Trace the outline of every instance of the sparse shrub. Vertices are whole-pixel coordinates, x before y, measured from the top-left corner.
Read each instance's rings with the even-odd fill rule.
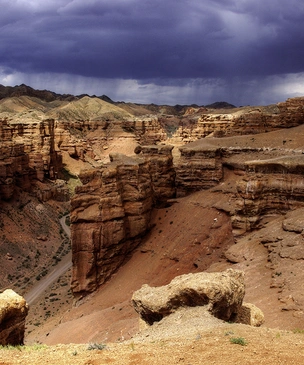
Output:
[[[0,350],[13,350],[17,349],[17,350],[21,351],[21,345],[15,345],[17,346],[9,345],[5,345],[7,346],[0,345]]]
[[[91,343],[90,345],[89,343],[87,350],[102,350],[106,348],[106,345],[105,344]]]
[[[50,298],[49,302],[50,300],[50,302],[54,302],[59,300],[59,298]]]
[[[46,276],[47,272],[47,269],[44,269],[41,273],[40,275],[42,276]]]
[[[65,220],[66,225],[69,226],[70,226],[70,217],[68,214]]]
[[[247,345],[247,341],[244,338],[240,337],[232,337],[231,339],[230,337],[230,342],[234,344],[239,344],[237,345],[245,346]]]
[[[25,350],[30,352],[31,351],[38,351],[46,349],[48,347],[45,345],[40,343],[36,343],[32,345],[27,346],[29,345],[23,347]]]

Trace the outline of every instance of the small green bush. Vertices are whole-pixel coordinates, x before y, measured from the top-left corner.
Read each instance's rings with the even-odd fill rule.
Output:
[[[106,345],[104,344],[92,343],[88,346],[87,350],[102,350],[106,348]]]
[[[244,338],[240,337],[232,337],[231,339],[230,337],[230,342],[234,344],[239,344],[237,345],[245,346],[247,345],[247,341]]]

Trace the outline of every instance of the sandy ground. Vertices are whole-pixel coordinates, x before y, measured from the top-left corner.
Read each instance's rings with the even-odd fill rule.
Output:
[[[226,324],[225,325],[196,330],[192,333],[188,331],[186,337],[183,332],[183,326],[179,326],[181,336],[175,338],[167,339],[150,340],[148,334],[145,340],[116,343],[98,344],[94,343],[78,345],[71,344],[67,345],[43,346],[34,346],[17,349],[0,349],[0,365],[19,364],[29,364],[33,365],[40,364],[72,365],[81,364],[91,365],[104,364],[115,364],[119,365],[132,364],[150,365],[157,364],[185,364],[189,365],[212,364],[223,364],[232,365],[245,364],[290,365],[302,363],[304,354],[304,334],[274,330],[270,330],[266,328],[250,328],[244,325]],[[105,348],[100,350],[96,347]]]

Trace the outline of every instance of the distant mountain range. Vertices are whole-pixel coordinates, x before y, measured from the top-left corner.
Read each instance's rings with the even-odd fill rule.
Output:
[[[31,87],[24,84],[13,86],[15,87],[8,86],[4,86],[0,84],[0,100],[4,98],[11,97],[16,97],[25,96],[36,97],[43,100],[50,102],[56,100],[62,100],[71,101],[79,99],[89,95],[85,94],[77,95],[77,96],[69,94],[58,94],[54,92],[47,90],[36,90]],[[114,103],[107,95],[97,96],[93,95],[92,97],[96,97],[110,103]]]
[[[9,97],[16,97],[25,96],[36,97],[45,101],[50,102],[56,100],[62,100],[69,101],[78,100],[86,96],[98,98],[109,103],[116,104],[121,104],[124,102],[115,102],[109,97],[105,95],[100,96],[84,94],[79,95],[65,94],[58,94],[54,92],[47,90],[37,90],[31,87],[24,84],[13,86],[5,86],[0,84],[0,100]],[[199,107],[203,107],[215,109],[235,108],[236,106],[223,101],[217,102],[207,105],[202,105]],[[182,109],[187,105],[174,105],[175,110]],[[199,105],[193,104],[189,106],[198,107]],[[155,104],[147,104],[152,106]],[[146,103],[142,105],[147,105]]]

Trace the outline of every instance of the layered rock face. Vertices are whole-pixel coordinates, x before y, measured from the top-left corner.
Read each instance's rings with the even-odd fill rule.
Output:
[[[150,145],[158,143],[167,140],[167,135],[165,131],[161,125],[157,116],[151,116],[147,117],[138,118],[140,117],[130,119],[132,120],[123,121],[122,125],[122,129],[127,132],[135,134],[135,137],[138,142],[143,145]]]
[[[3,99],[0,103],[0,135],[1,163],[0,189],[3,199],[11,199],[16,185],[24,190],[30,190],[36,181],[44,182],[60,178],[62,167],[66,164],[65,155],[76,161],[81,161],[91,166],[99,166],[104,162],[105,154],[104,150],[121,138],[138,142],[142,144],[148,144],[160,142],[167,137],[156,116],[133,117],[129,112],[97,98],[84,97],[78,100],[67,101],[47,102],[39,99],[22,96],[18,98]],[[39,192],[39,196],[48,197],[50,193]],[[52,197],[56,196],[56,183],[50,190],[55,192]],[[63,196],[59,190],[57,198]],[[35,190],[39,190],[37,183]]]
[[[213,187],[219,183],[223,176],[223,170],[220,149],[202,147],[194,145],[188,146],[187,145],[180,148],[181,156],[180,160],[176,167],[176,185],[178,196],[183,196],[192,192]]]
[[[111,155],[111,163],[101,168],[82,173],[80,177],[84,185],[77,188],[76,195],[71,202],[71,233],[73,257],[73,267],[72,288],[76,297],[94,290],[108,279],[122,263],[128,254],[139,244],[141,236],[145,234],[149,228],[150,214],[154,203],[174,195],[174,176],[172,172],[172,162],[171,147],[158,147],[153,146],[144,148],[144,157],[128,157],[118,154]]]
[[[22,345],[24,340],[25,325],[25,321],[28,311],[28,306],[24,298],[20,296],[10,289],[6,289],[3,293],[0,294],[0,343],[2,346],[11,345],[15,346],[18,345]]]
[[[304,203],[303,197],[304,195],[304,158],[302,154],[297,156],[289,156],[270,160],[250,161],[245,164],[247,172],[245,176],[237,184],[238,202],[237,214],[234,218],[235,226],[239,229],[246,231],[253,229],[259,221],[262,216],[266,214],[283,214],[290,210],[303,207]]]
[[[297,154],[276,158],[247,161],[255,149],[237,148],[221,149],[204,146],[198,147],[191,144],[181,148],[181,158],[179,163],[176,167],[176,182],[177,196],[184,196],[189,193],[214,187],[224,179],[224,165],[238,172],[240,176],[238,180],[234,197],[236,201],[236,207],[231,217],[234,229],[244,232],[249,231],[255,228],[263,215],[270,214],[283,214],[290,210],[304,206],[304,184],[303,180],[304,170],[304,158],[302,154]]]
[[[262,107],[246,107],[220,111],[222,112],[208,110],[198,113],[191,118],[185,116],[185,122],[177,130],[173,135],[185,142],[191,142],[204,137],[211,136],[217,137],[263,133],[273,131],[283,128],[287,128],[294,127],[303,123],[304,119],[304,97],[288,99],[284,102],[273,105]]]
[[[249,231],[256,227],[261,217],[266,214],[281,213],[303,205],[303,157],[301,148],[301,140],[288,149],[286,139],[287,133],[273,132],[274,134],[237,137],[206,139],[192,143],[180,148],[181,154],[178,164],[174,166],[171,153],[172,147],[168,146],[147,146],[141,147],[136,150],[146,167],[146,179],[149,179],[150,188],[144,187],[151,196],[148,209],[176,195],[183,196],[194,191],[216,187],[224,178],[224,167],[238,171],[239,176],[236,188],[232,195],[232,199],[236,202],[233,209],[228,207],[227,211],[230,215],[235,232],[244,232]],[[112,164],[122,163],[119,168],[115,167],[115,174],[123,176],[122,171],[133,159],[129,160],[119,155],[112,155]],[[87,204],[89,208],[82,216],[85,222],[85,216],[89,216],[94,204],[90,202],[92,194],[87,194]],[[85,276],[89,270],[85,269],[81,274],[75,272],[74,276],[76,281]],[[298,135],[303,127],[299,129],[290,131],[288,141],[293,140],[293,134]],[[112,194],[122,190],[117,182],[113,187]],[[86,291],[86,283],[81,288],[76,285],[74,291]],[[81,249],[81,242],[80,235],[75,234],[74,239],[79,241],[79,253]],[[128,235],[122,229],[120,238],[129,239]],[[278,146],[286,156],[278,158]],[[89,192],[90,183],[83,186],[83,192]],[[103,279],[94,279],[95,286],[103,282]],[[72,205],[73,213],[78,215],[76,205]],[[267,148],[262,147],[265,143],[265,138],[269,138]],[[102,184],[97,195],[102,194],[104,188]],[[255,156],[262,158],[259,160],[249,160]],[[80,223],[80,218],[75,218],[74,223]],[[134,180],[134,190],[139,181]],[[75,265],[81,267],[79,261],[75,261]],[[103,171],[107,171],[112,167],[110,165]],[[79,229],[75,224],[75,232]],[[125,218],[125,211],[121,215]],[[121,206],[121,202],[115,206]],[[147,218],[143,226],[148,222]],[[111,266],[109,260],[107,266]],[[115,263],[114,268],[119,267]],[[122,185],[126,184],[123,179]],[[105,278],[110,276],[106,273]],[[88,275],[91,281],[92,276]],[[81,190],[77,190],[78,195]],[[121,225],[125,227],[125,223]]]
[[[15,185],[23,186],[21,187],[25,190],[28,190],[30,187],[30,177],[29,160],[28,156],[24,151],[24,145],[10,142],[3,142],[0,147],[1,158],[0,165],[0,195],[1,199],[8,200],[13,196]]]
[[[48,120],[43,122],[19,123],[13,123],[6,120],[1,120],[0,126],[1,140],[0,147],[1,153],[0,170],[1,168],[0,183],[0,191],[2,199],[10,199],[14,193],[15,185],[26,191],[31,190],[31,185],[33,181],[38,181],[43,182],[45,178],[54,179],[58,178],[58,173],[62,166],[62,161],[60,152],[55,148],[54,121]],[[54,197],[56,194],[56,189],[54,189]]]
[[[143,145],[156,144],[166,139],[166,134],[158,121],[157,117],[136,118],[131,118],[133,119],[107,120],[101,119],[82,121],[72,120],[55,120],[55,140],[58,150],[67,152],[73,158],[89,162],[101,159],[110,142],[121,138],[134,140]]]
[[[33,99],[22,99],[22,104],[29,103],[28,111],[19,113],[17,118],[3,118],[1,125],[0,193],[4,200],[13,197],[15,185],[33,191],[42,201],[56,196],[63,200],[68,198],[64,184],[43,185],[47,177],[56,180],[62,165],[62,155],[67,155],[76,163],[80,161],[92,166],[97,166],[96,170],[82,173],[80,177],[84,185],[78,189],[72,203],[72,230],[74,270],[73,277],[73,289],[75,293],[89,292],[105,281],[122,262],[126,254],[136,246],[140,238],[148,229],[150,210],[173,196],[183,196],[194,191],[216,187],[223,179],[223,166],[242,171],[244,178],[240,180],[236,193],[239,205],[232,216],[234,227],[246,230],[254,227],[261,214],[287,209],[301,205],[302,187],[302,162],[294,163],[274,161],[274,155],[282,152],[290,155],[296,146],[289,146],[290,142],[284,136],[272,146],[263,142],[257,143],[258,135],[218,138],[209,138],[181,147],[179,160],[173,166],[172,147],[163,145],[153,146],[146,144],[161,142],[173,133],[164,128],[166,118],[154,116],[135,117],[128,112],[96,98],[86,97],[71,103],[57,104],[38,103],[39,111],[32,112]],[[182,117],[175,115],[170,127],[179,119],[187,118],[188,125],[183,128],[183,141],[209,136],[256,133],[303,124],[303,98],[296,98],[270,107],[237,109],[230,112],[217,113],[202,109],[196,112],[191,110]],[[112,163],[103,167],[101,159],[110,141],[116,141],[120,137],[139,142],[143,146],[138,150],[139,156],[129,159],[117,154],[111,154]],[[263,164],[251,160],[254,153],[258,155],[261,151],[265,154]],[[12,107],[12,102],[8,100],[4,103],[7,110]]]
[[[176,178],[177,196],[181,196],[197,190],[206,189],[214,187],[224,180],[224,167],[237,172],[239,176],[236,188],[234,192],[234,197],[237,201],[235,210],[231,214],[234,228],[244,232],[251,230],[256,226],[262,216],[266,214],[280,214],[299,207],[303,206],[303,184],[304,162],[302,142],[300,137],[303,132],[303,125],[288,130],[284,133],[280,131],[263,134],[236,137],[216,138],[206,138],[180,147],[181,156],[176,165]]]
[[[149,169],[151,178],[151,182],[153,191],[153,201],[156,206],[165,202],[169,199],[175,196],[176,192],[175,183],[175,177],[176,173],[173,164],[173,159],[172,154],[173,146],[167,145],[149,145],[140,147],[140,151],[142,156],[149,164]]]
[[[220,113],[211,110],[200,108],[189,113],[190,109],[182,115],[174,114],[173,119],[161,114],[155,115],[133,116],[131,106],[123,105],[125,109],[97,98],[85,97],[70,101],[47,102],[31,97],[22,96],[19,98],[3,99],[0,104],[1,122],[1,147],[3,151],[1,183],[4,198],[8,199],[12,195],[15,185],[28,189],[34,180],[57,179],[62,165],[62,155],[66,154],[76,161],[80,160],[93,166],[98,166],[104,162],[105,150],[119,138],[129,139],[143,145],[149,145],[176,138],[188,142],[207,136],[224,136],[263,132],[300,125],[304,120],[303,113],[304,98],[289,99],[285,102],[266,107],[233,109],[228,112],[224,110]],[[177,169],[177,184],[181,195],[202,188],[214,186],[221,178],[222,173],[217,151],[197,148],[189,150],[185,146],[181,150],[181,162]],[[155,112],[168,112],[166,108],[159,108]],[[182,124],[174,134],[177,124]]]

